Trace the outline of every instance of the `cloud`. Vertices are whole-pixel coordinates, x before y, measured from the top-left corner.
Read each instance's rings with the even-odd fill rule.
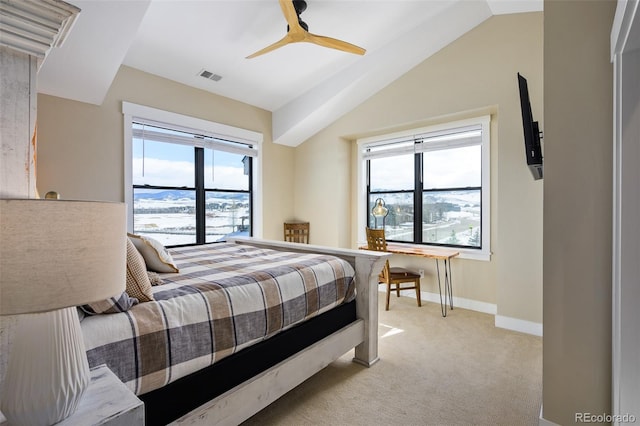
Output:
[[[134,158],[132,162],[132,180],[134,185],[144,185],[178,187],[194,187],[195,183],[193,162],[185,161],[178,161],[146,157],[143,162],[143,158]],[[212,175],[212,167],[205,165],[205,188],[248,190],[248,178],[244,173],[243,167],[233,167],[216,165]]]

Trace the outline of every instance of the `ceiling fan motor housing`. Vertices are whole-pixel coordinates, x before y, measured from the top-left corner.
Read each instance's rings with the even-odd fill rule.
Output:
[[[297,15],[299,16],[300,14],[306,10],[307,6],[307,4],[305,0],[292,0]]]
[[[307,6],[307,4],[305,0],[292,0],[293,5],[295,10],[298,17],[298,21],[300,25],[305,31],[309,31],[308,25],[300,18],[300,14],[306,10]],[[287,27],[287,32],[288,32],[290,28],[288,24]]]

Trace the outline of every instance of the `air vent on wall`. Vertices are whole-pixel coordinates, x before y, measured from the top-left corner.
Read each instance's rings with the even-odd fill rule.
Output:
[[[200,76],[217,82],[218,81],[223,77],[219,75],[211,72],[204,69],[203,69],[197,74]]]

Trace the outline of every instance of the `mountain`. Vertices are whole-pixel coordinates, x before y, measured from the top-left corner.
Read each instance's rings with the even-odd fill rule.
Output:
[[[134,201],[147,200],[165,201],[188,200],[195,200],[195,190],[166,190],[144,189],[136,188],[134,191]],[[246,199],[247,193],[208,192],[207,199],[214,193],[216,199]]]
[[[156,190],[136,189],[134,192],[134,200],[165,200],[169,201],[181,199],[188,199],[195,200],[195,191],[189,190]]]

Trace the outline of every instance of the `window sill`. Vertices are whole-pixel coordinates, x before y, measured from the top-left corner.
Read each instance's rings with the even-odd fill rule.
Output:
[[[464,259],[476,260],[485,261],[490,261],[492,253],[490,251],[486,250],[459,249],[460,253],[459,258]]]

